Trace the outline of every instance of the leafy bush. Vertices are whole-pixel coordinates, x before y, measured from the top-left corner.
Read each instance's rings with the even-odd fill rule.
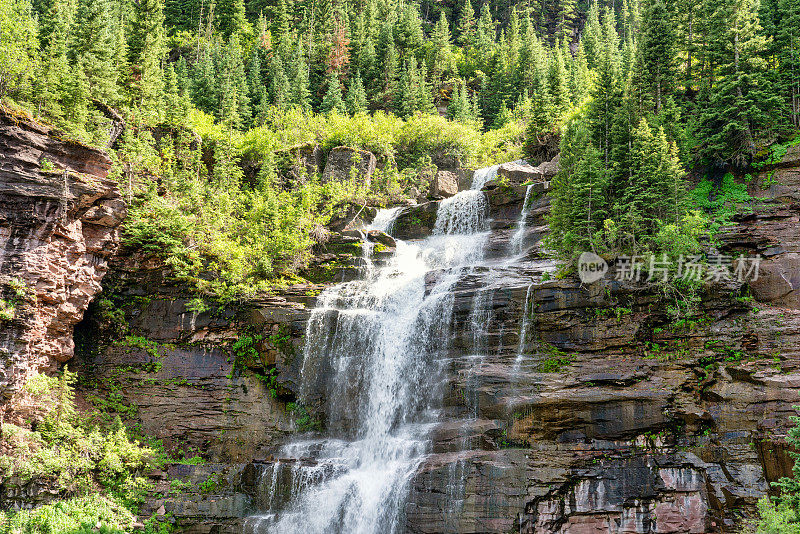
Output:
[[[133,512],[152,488],[150,483],[142,474],[155,464],[156,452],[132,440],[118,417],[109,428],[101,428],[78,416],[73,399],[74,374],[65,369],[59,378],[36,375],[27,382],[24,391],[28,403],[39,407],[38,411],[30,412],[32,429],[7,423],[2,426],[3,449],[7,452],[0,457],[0,478],[18,477],[24,482],[35,479],[68,500],[27,512],[3,516],[7,532],[79,532],[87,523],[91,529],[98,521],[114,531],[129,528]]]
[[[129,532],[135,520],[133,513],[120,503],[111,498],[98,494],[93,494],[42,506],[32,510],[25,510],[12,514],[0,512],[0,534],[86,534],[97,532],[104,534]]]
[[[702,180],[691,192],[691,197],[697,207],[706,214],[709,221],[709,229],[712,235],[716,234],[721,228],[730,225],[737,214],[748,213],[752,212],[752,198],[747,191],[746,184],[737,183],[731,173],[727,173],[722,179],[721,183],[717,186],[707,178]]]

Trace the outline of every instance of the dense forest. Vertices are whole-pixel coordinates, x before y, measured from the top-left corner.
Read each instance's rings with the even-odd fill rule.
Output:
[[[127,240],[166,253],[178,272],[190,277],[211,260],[225,282],[208,290],[236,295],[294,271],[312,242],[309,235],[353,189],[310,181],[299,188],[286,188],[277,177],[277,151],[296,143],[321,139],[325,147],[345,144],[374,150],[381,160],[381,176],[364,195],[401,197],[412,185],[423,187],[431,153],[444,150],[475,166],[525,154],[535,160],[542,147],[560,141],[562,168],[554,192],[551,245],[563,258],[588,247],[613,253],[660,247],[680,235],[697,235],[708,225],[693,211],[684,178],[688,169],[700,176],[745,175],[749,166],[765,158],[772,143],[791,140],[800,119],[800,4],[795,0],[696,2],[652,0],[583,4],[569,0],[522,3],[444,4],[366,0],[362,2],[203,0],[91,0],[77,4],[68,0],[4,0],[0,94],[85,142],[100,145],[108,143],[110,112],[123,116],[128,126],[112,148],[133,202]],[[192,130],[214,151],[213,177],[192,140]],[[258,177],[242,176],[241,160],[258,161]],[[171,127],[176,135],[152,137],[155,126]],[[155,195],[155,182],[170,193]],[[202,252],[188,243],[205,243]]]

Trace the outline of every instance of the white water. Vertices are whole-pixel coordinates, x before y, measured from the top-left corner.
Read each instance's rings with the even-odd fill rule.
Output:
[[[471,190],[480,190],[487,182],[496,178],[499,165],[494,165],[489,167],[478,169],[474,171],[471,186]]]
[[[519,256],[523,251],[524,239],[527,227],[527,218],[529,211],[530,194],[533,188],[532,184],[527,186],[526,192],[516,230],[511,239],[509,244],[512,255]]]
[[[402,523],[403,505],[410,480],[428,452],[430,431],[437,421],[453,301],[452,286],[481,259],[487,238],[485,194],[471,189],[441,202],[433,236],[415,243],[397,242],[396,254],[387,266],[365,270],[364,279],[337,285],[321,293],[307,325],[302,371],[301,399],[309,403],[326,398],[327,438],[295,441],[283,447],[279,456],[296,460],[274,464],[264,472],[261,484],[267,494],[262,515],[249,517],[244,527],[247,532],[278,534],[392,534]],[[398,210],[381,210],[369,229],[389,230]]]

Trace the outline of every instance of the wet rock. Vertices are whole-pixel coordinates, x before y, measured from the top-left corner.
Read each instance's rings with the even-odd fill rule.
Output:
[[[541,191],[545,191],[549,190],[549,183],[559,170],[559,158],[557,155],[553,160],[544,162],[537,166],[531,165],[525,162],[514,162],[501,164],[498,168],[497,174],[499,178],[504,178],[513,186],[529,183],[541,184],[540,187]]]
[[[369,187],[371,177],[375,170],[377,162],[375,156],[371,152],[347,147],[337,147],[332,149],[328,156],[322,177],[323,183],[333,180],[340,181],[348,181],[351,177],[354,172],[355,176],[359,183]]]
[[[384,232],[374,230],[367,233],[367,238],[371,241],[375,243],[379,243],[388,248],[396,248],[396,243],[394,238]]]
[[[357,230],[369,224],[374,218],[377,212],[375,208],[354,203],[348,203],[336,207],[335,214],[331,219],[327,228],[333,232],[342,232],[348,230]]]
[[[414,206],[403,208],[399,213],[395,221],[392,231],[393,236],[400,239],[420,239],[430,235],[435,225],[438,208],[438,202],[426,202],[426,203]]]

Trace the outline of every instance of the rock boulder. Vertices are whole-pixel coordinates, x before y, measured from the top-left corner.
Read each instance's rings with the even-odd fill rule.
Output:
[[[327,182],[332,180],[341,181],[345,181],[349,180],[354,172],[358,182],[368,187],[371,181],[371,177],[376,168],[377,162],[376,157],[371,152],[342,146],[332,149],[328,156],[322,177],[322,182]]]
[[[454,172],[448,171],[438,171],[431,182],[429,193],[429,199],[437,200],[454,196],[459,190],[458,177]]]

